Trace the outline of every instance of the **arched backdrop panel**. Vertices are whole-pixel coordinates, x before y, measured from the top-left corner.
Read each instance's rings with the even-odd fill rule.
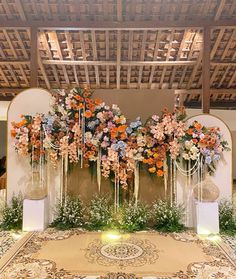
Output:
[[[217,185],[220,191],[220,195],[219,196],[218,201],[225,199],[232,200],[232,140],[231,133],[227,125],[219,118],[212,115],[202,114],[189,118],[187,122],[190,124],[196,120],[206,127],[215,127],[213,126],[219,127],[222,133],[224,138],[229,144],[230,151],[224,151],[221,159],[218,163],[215,173],[211,177],[212,181]],[[184,203],[184,201],[187,201],[187,214],[188,216],[185,221],[187,226],[192,227],[194,223],[194,211],[193,213],[194,200],[192,194],[192,190],[196,182],[192,181],[192,184],[190,184],[190,188],[185,187],[187,186],[186,178],[178,172],[177,179],[177,203]]]
[[[51,96],[49,92],[43,89],[37,88],[32,88],[24,91],[19,94],[14,98],[9,107],[8,112],[8,129],[7,162],[7,202],[11,199],[14,194],[16,195],[20,192],[24,195],[29,179],[31,179],[31,168],[28,157],[23,157],[18,155],[14,149],[13,140],[10,135],[11,129],[11,122],[15,121],[16,122],[21,120],[20,117],[21,114],[30,115],[34,115],[37,113],[48,113],[50,108],[50,104]],[[48,171],[48,184],[50,184],[51,191],[55,191],[54,185],[60,184],[56,180],[58,175],[54,173],[54,169]],[[51,194],[52,197],[57,195]]]

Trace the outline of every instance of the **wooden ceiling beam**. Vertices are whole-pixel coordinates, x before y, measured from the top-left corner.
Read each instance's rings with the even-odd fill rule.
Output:
[[[173,28],[177,29],[190,28],[203,28],[208,26],[214,28],[236,28],[236,19],[224,20],[219,20],[215,21],[210,19],[188,20],[163,20],[141,21],[119,21],[121,22],[113,21],[93,21],[89,20],[73,21],[49,20],[29,20],[25,21],[21,20],[10,20],[0,19],[0,26],[3,28],[25,28],[36,27],[39,29],[66,30],[141,30],[150,29],[154,30],[161,29],[168,29]]]
[[[22,21],[26,21],[27,20],[26,15],[23,8],[21,1],[22,0],[15,0],[16,5],[21,19]]]
[[[184,61],[180,60],[182,61],[121,61],[118,63],[122,66],[172,66],[195,65],[198,63],[195,61]],[[43,64],[52,65],[92,65],[103,66],[107,65],[111,66],[115,66],[117,65],[117,61],[96,61],[90,60],[92,61],[85,60],[87,61],[81,60],[72,61],[70,60],[55,60],[57,59],[51,60],[45,60],[47,59],[43,60]]]

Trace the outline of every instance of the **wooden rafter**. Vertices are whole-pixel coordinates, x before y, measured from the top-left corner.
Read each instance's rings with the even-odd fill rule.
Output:
[[[69,31],[65,31],[65,35],[68,49],[69,53],[70,56],[72,61],[76,60],[75,59],[75,57],[73,51],[73,47],[71,35]],[[77,75],[77,70],[75,65],[71,66],[73,67],[73,71],[76,84],[79,85],[78,74]]]
[[[44,31],[40,31],[39,36],[40,34],[40,39],[41,39],[43,44],[46,49],[48,57],[49,57],[49,59],[53,60],[53,57],[51,51],[46,35]],[[54,77],[57,83],[59,89],[60,86],[60,81],[58,75],[57,70],[55,65],[51,65]]]
[[[60,45],[57,34],[55,31],[52,31],[51,34],[53,38],[54,43],[56,44],[56,48],[58,55],[61,60],[63,59],[63,57]],[[71,83],[70,82],[67,71],[66,72],[66,68],[65,65],[62,65],[62,68],[65,79],[67,84]]]
[[[86,61],[87,59],[86,53],[85,50],[84,35],[82,31],[79,31],[80,37],[81,51],[82,53],[83,61]],[[88,70],[88,66],[86,65],[84,65],[85,73],[86,82],[89,86],[90,83]]]
[[[140,61],[144,61],[145,52],[147,37],[147,30],[144,30],[143,32],[143,36],[141,45],[140,60]],[[141,66],[139,67],[138,82],[139,88],[141,88],[142,76],[143,70],[143,66]]]
[[[121,64],[121,32],[119,29],[117,32],[117,72],[116,77],[117,89],[120,89],[120,80]]]
[[[202,98],[202,107],[203,113],[209,113],[210,107],[210,41],[211,31],[209,27],[208,27],[204,29],[203,48],[203,53],[202,72],[203,79],[202,82],[202,91],[203,89]]]
[[[153,57],[153,61],[154,63],[157,59],[157,56],[160,43],[161,30],[160,32],[158,29],[156,36],[156,41],[154,51]],[[155,66],[152,66],[150,74],[149,81],[150,88],[151,88],[154,75],[155,70]]]
[[[94,30],[91,31],[92,44],[93,56],[94,60],[97,60],[98,56],[97,55],[97,47],[96,38],[96,34]],[[97,87],[99,88],[100,85],[99,76],[98,66],[96,65],[94,66],[95,70],[95,75]]]
[[[224,7],[226,0],[220,0],[220,2],[215,15],[214,19],[215,21],[219,20],[220,17]]]
[[[128,60],[131,61],[132,61],[132,57],[133,45],[133,32],[131,29],[129,32],[129,36],[128,51]],[[128,65],[127,74],[127,84],[128,88],[130,87],[131,71],[131,65]]]
[[[110,59],[109,50],[109,32],[107,29],[105,32],[105,44],[106,60],[108,61]],[[109,65],[106,65],[106,88],[109,88]]]
[[[38,68],[38,32],[37,28],[33,27],[30,30],[31,49],[30,50],[30,83],[31,87],[37,87]]]

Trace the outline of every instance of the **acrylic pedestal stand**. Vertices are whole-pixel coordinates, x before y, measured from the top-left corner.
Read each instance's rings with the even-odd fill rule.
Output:
[[[202,235],[217,234],[219,233],[219,207],[217,202],[196,202],[195,205],[195,229],[197,233],[198,234]]]
[[[39,200],[35,200],[25,199],[23,203],[23,231],[41,231],[45,230],[48,225],[49,213],[48,198],[46,197],[44,198]]]

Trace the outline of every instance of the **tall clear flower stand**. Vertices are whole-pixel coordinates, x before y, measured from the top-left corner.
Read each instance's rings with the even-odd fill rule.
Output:
[[[219,207],[217,202],[195,202],[195,220],[194,225],[195,223],[195,229],[197,233],[198,234],[202,235],[217,234],[219,233]]]
[[[49,215],[49,210],[48,199],[46,196],[45,198],[37,200],[29,199],[24,199],[23,204],[23,231],[42,231],[46,229],[48,225]]]

